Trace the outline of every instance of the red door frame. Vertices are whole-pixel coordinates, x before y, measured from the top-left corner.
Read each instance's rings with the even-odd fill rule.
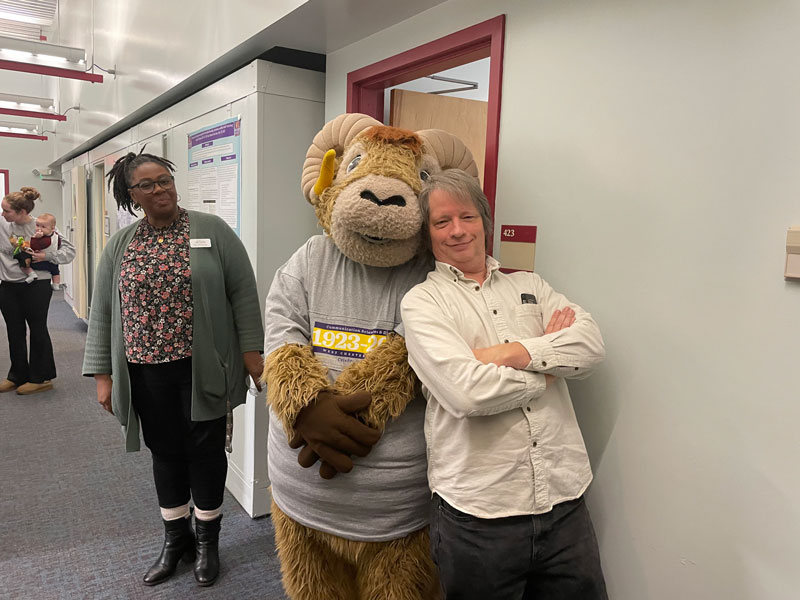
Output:
[[[3,197],[4,197],[9,194],[9,171],[4,169],[0,169],[0,174],[1,172],[4,176],[4,186]]]
[[[348,73],[347,80],[347,112],[363,112],[383,122],[384,89],[428,75],[487,57],[491,58],[490,63],[485,162],[484,171],[484,190],[494,214],[496,188],[504,41],[505,14],[496,17],[378,62]]]

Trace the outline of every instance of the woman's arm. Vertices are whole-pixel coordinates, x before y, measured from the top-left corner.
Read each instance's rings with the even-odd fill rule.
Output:
[[[56,240],[51,244],[51,247],[55,245],[56,249],[55,255],[52,259],[47,257],[47,260],[51,260],[59,264],[63,264],[70,263],[75,258],[76,250],[74,245],[60,234],[56,232],[61,241],[60,249]]]
[[[111,399],[112,385],[112,378],[110,374],[95,374],[97,398],[99,404],[107,411],[113,415],[113,412]]]
[[[111,355],[111,324],[112,300],[117,284],[113,279],[113,259],[112,246],[108,244],[102,255],[96,273],[86,341],[83,368],[83,375],[90,376],[97,374],[107,374],[112,373]]]
[[[263,352],[264,332],[255,276],[245,247],[230,227],[220,219],[217,227],[220,233],[222,269],[226,294],[233,313],[234,322],[239,339],[241,352]]]
[[[10,241],[11,233],[10,224],[4,219],[0,219],[0,252],[9,256],[14,254],[15,244]]]

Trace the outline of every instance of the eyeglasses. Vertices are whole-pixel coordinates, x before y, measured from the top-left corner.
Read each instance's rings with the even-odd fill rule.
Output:
[[[129,190],[137,188],[143,192],[143,193],[150,194],[154,192],[156,183],[160,186],[162,190],[171,190],[174,186],[174,176],[164,176],[154,181],[147,180],[131,186],[130,185]]]

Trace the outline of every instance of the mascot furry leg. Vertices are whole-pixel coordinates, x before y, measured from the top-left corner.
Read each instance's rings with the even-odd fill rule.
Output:
[[[430,557],[428,529],[419,530],[406,537],[388,542],[356,542],[304,527],[287,516],[273,503],[272,512],[277,548],[280,560],[284,588],[291,600],[319,600],[324,598],[334,600],[434,600],[440,596],[435,566]],[[315,561],[308,561],[313,556]]]

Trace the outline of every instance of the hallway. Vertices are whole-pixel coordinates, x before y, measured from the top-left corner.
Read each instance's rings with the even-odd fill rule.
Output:
[[[59,376],[52,391],[24,397],[11,392],[0,396],[0,598],[18,599],[95,598],[254,598],[284,600],[270,518],[252,520],[227,491],[220,540],[221,574],[213,588],[197,587],[190,566],[181,563],[171,581],[148,589],[140,580],[160,550],[164,535],[152,480],[149,451],[126,454],[117,421],[96,404],[93,379],[80,376],[86,327],[72,312],[59,291],[52,299],[49,322]],[[5,324],[0,318],[0,369],[4,378],[9,361]]]

